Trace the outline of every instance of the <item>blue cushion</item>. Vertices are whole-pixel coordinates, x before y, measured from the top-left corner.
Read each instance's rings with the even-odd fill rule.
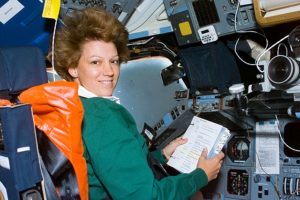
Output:
[[[38,47],[30,46],[21,46],[23,47],[0,48],[0,91],[8,91],[9,94],[16,94],[30,87],[44,83],[48,82],[46,71],[45,57],[42,51]]]

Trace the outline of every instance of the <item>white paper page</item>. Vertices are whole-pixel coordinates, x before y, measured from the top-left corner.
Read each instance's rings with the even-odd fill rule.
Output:
[[[189,173],[195,169],[196,169],[197,163],[200,155],[204,147],[208,148],[208,153],[211,150],[223,126],[206,120],[195,116],[192,120],[191,124],[183,136],[183,138],[188,138],[188,142],[176,148],[176,150],[167,164],[171,166],[179,171],[183,173]]]
[[[6,23],[22,10],[25,7],[17,0],[10,0],[1,7],[0,8],[0,23],[1,21],[4,25]]]
[[[256,124],[256,173],[259,174],[279,174],[280,170],[279,161],[279,137],[277,131],[278,131],[277,124],[273,121],[266,121],[264,122],[260,122]]]

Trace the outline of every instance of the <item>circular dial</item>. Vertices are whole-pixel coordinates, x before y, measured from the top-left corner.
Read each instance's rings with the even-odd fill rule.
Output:
[[[249,147],[250,143],[248,139],[244,137],[234,136],[228,143],[228,147],[227,152],[230,159],[234,162],[242,162],[246,161],[249,157]]]
[[[231,194],[242,196],[244,196],[248,194],[248,185],[249,175],[247,171],[245,170],[231,170],[228,172],[227,187],[227,191]]]

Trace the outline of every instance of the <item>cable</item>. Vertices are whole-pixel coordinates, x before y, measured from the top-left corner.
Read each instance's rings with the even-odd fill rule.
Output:
[[[268,173],[267,173],[261,164],[260,159],[257,152],[255,151],[258,163],[261,169],[266,175],[270,176],[270,179],[272,176]],[[271,178],[270,180],[270,181],[272,185],[273,186],[276,193],[280,200],[282,199],[282,197],[279,190],[278,189],[278,188],[274,183],[272,180]]]
[[[156,20],[159,21],[168,20],[168,18],[167,13],[165,17],[161,17],[162,15],[162,13],[163,15],[165,11],[165,7],[163,6],[161,6],[158,8],[160,12],[156,15]]]
[[[268,40],[265,34],[260,33],[256,31],[246,31],[238,30],[237,27],[237,18],[238,12],[240,5],[240,0],[238,0],[234,18],[234,29],[236,33],[252,33],[257,34],[265,39],[266,43],[265,47],[264,47],[263,51],[259,56],[267,49],[268,45]],[[250,63],[243,60],[239,55],[237,51],[237,47],[239,40],[240,42],[241,35],[237,40],[234,47],[234,51],[236,55],[239,59],[241,61],[245,64],[252,66],[257,66],[257,61],[255,58],[255,63]],[[258,67],[258,71],[262,73],[263,71],[259,68]]]
[[[52,38],[52,46],[51,50],[52,56],[51,54],[52,69],[52,74],[53,82],[56,81],[56,77],[55,76],[56,72],[54,68],[54,52],[55,40],[55,36],[57,25],[58,20],[55,20],[54,28]]]
[[[249,31],[237,30],[237,15],[240,5],[240,1],[242,0],[238,0],[237,5],[237,7],[235,13],[234,24],[234,28],[236,33],[253,33],[258,34],[264,37],[266,36],[256,31]]]
[[[278,190],[277,184],[275,184],[272,180],[271,178],[270,181],[279,199],[280,200],[282,200],[282,195],[280,193],[279,188]],[[261,169],[264,173],[272,178],[272,177],[269,173],[268,174],[265,170],[262,165],[259,157],[257,152],[256,151],[255,149],[256,158],[257,156],[258,163]],[[250,133],[248,127],[247,129],[247,137],[250,142]]]
[[[271,180],[270,178],[270,181],[279,199],[280,200],[282,200],[283,199],[281,194],[280,193],[280,192],[277,186],[272,180],[272,176],[267,172],[266,171],[263,166],[262,167],[261,161],[258,154],[256,150],[255,151],[256,157],[260,168],[264,173],[266,175],[270,176]]]
[[[127,45],[128,47],[132,46],[145,45],[151,41],[153,39],[154,39],[153,35],[152,37],[146,39],[140,40],[130,43]]]
[[[280,43],[277,48],[277,55],[279,55],[280,51],[280,47],[283,46],[285,50],[285,56],[288,56],[288,51],[287,47],[284,43]]]
[[[159,15],[155,15],[156,20],[159,21],[160,21],[158,18],[161,13],[163,13],[164,10],[161,9],[164,7],[160,6],[164,4],[163,3],[158,1],[155,2],[159,2],[158,3],[154,3],[155,1],[148,3],[149,2],[144,1],[139,5],[138,10],[139,12],[143,12],[141,16],[130,24],[126,23],[126,28],[127,28],[129,33],[132,33],[145,25],[155,12],[160,11],[160,13]],[[149,9],[146,9],[147,8]],[[149,13],[150,12],[152,13]]]
[[[236,55],[239,59],[241,61],[245,64],[252,66],[256,66],[256,63],[250,63],[243,60],[240,56],[237,51],[237,46],[239,41],[241,37],[241,35],[237,40],[234,47],[234,51]],[[266,47],[268,45],[268,41],[265,37],[266,41]],[[261,34],[257,32],[258,34],[263,35]],[[264,50],[266,49],[265,47]],[[259,55],[261,55],[260,53]]]
[[[289,35],[287,35],[285,36],[275,43],[270,47],[263,52],[258,58],[256,62],[257,69],[260,70],[259,66],[258,65],[260,60],[263,55],[275,46],[281,42],[289,37]],[[259,71],[262,73],[265,71],[263,70]]]
[[[170,49],[167,45],[160,41],[159,41],[156,43],[162,44],[166,50],[170,53],[175,57],[177,56],[175,52]]]

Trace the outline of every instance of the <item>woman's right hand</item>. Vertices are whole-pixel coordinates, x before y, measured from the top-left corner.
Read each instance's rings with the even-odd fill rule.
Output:
[[[218,174],[223,163],[224,154],[225,153],[221,152],[212,158],[208,159],[207,157],[208,151],[207,153],[207,148],[204,148],[201,154],[197,164],[197,168],[199,168],[203,169],[206,174],[208,178],[208,181],[210,181],[217,178]]]

